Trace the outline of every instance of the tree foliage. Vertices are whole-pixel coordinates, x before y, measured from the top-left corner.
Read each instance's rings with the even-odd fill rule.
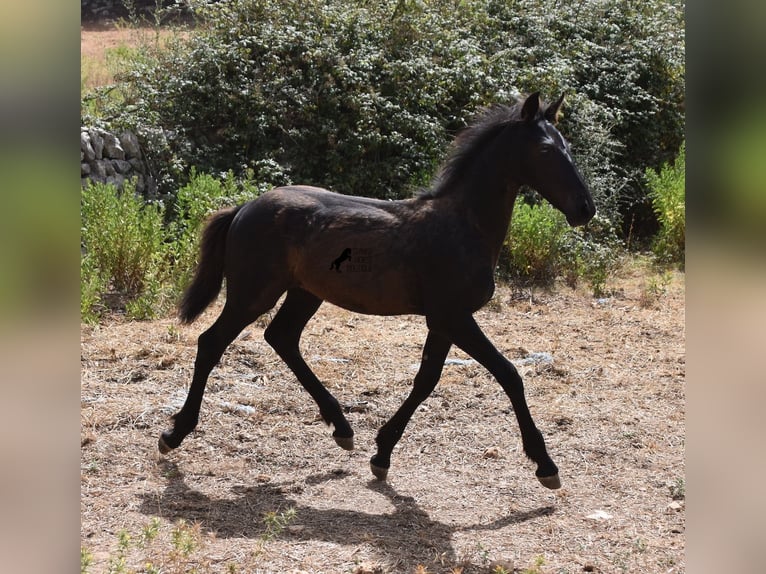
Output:
[[[270,181],[310,183],[343,192],[385,198],[403,197],[428,182],[443,159],[451,139],[481,106],[511,100],[518,95],[539,90],[550,99],[565,91],[568,96],[562,128],[593,191],[600,211],[614,223],[645,206],[651,212],[643,177],[646,168],[656,168],[674,156],[683,139],[684,73],[683,3],[678,0],[585,0],[553,3],[540,0],[227,0],[192,3],[198,22],[194,32],[148,57],[144,54],[120,82],[121,104],[107,111],[100,120],[134,129],[145,139],[164,192],[172,194],[193,167],[205,172],[251,172]]]

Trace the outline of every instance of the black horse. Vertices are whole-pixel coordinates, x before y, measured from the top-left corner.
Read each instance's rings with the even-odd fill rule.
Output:
[[[558,471],[532,418],[525,399],[522,381],[514,365],[502,356],[480,330],[472,314],[490,300],[494,290],[494,270],[505,238],[519,186],[528,184],[564,214],[571,226],[586,224],[596,212],[592,198],[571,157],[568,144],[554,125],[564,97],[546,107],[536,92],[513,106],[494,106],[457,137],[453,151],[432,189],[412,199],[387,201],[337,194],[316,187],[294,186],[276,188],[243,205],[213,214],[202,235],[200,265],[180,304],[180,321],[191,324],[217,296],[226,277],[226,302],[216,322],[200,336],[191,387],[183,408],[174,416],[174,428],[161,434],[158,447],[163,454],[176,447],[196,427],[207,378],[227,347],[246,326],[273,307],[284,292],[287,297],[265,332],[266,339],[317,403],[323,421],[334,426],[333,438],[342,449],[353,449],[353,431],[336,400],[312,372],[299,352],[299,339],[305,326],[324,300],[354,312],[383,315],[416,314],[425,316],[428,333],[411,394],[376,436],[377,452],[371,459],[371,470],[378,479],[386,479],[392,451],[417,407],[434,389],[453,343],[479,362],[496,378],[509,397],[519,425],[525,454],[537,465],[536,476],[547,488],[560,488]],[[327,262],[349,247],[369,254],[365,272],[339,274],[328,270]]]

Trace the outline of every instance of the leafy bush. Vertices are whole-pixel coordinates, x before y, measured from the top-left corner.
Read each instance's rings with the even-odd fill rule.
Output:
[[[385,198],[407,197],[413,188],[427,184],[452,138],[480,106],[510,100],[517,94],[540,90],[550,98],[565,90],[569,96],[562,125],[584,174],[589,179],[600,212],[614,222],[646,202],[642,172],[671,158],[682,141],[684,84],[683,3],[678,0],[593,0],[558,4],[554,12],[544,0],[465,0],[354,2],[347,0],[231,0],[193,3],[198,24],[194,32],[159,51],[146,50],[120,84],[124,104],[103,112],[103,121],[139,132],[155,166],[162,191],[171,196],[186,179],[191,165],[211,174],[233,170],[237,176],[261,161],[274,162],[289,180],[325,186],[342,192]]]
[[[528,284],[550,285],[561,275],[572,288],[582,279],[586,280],[596,298],[605,295],[607,281],[615,272],[618,266],[621,249],[614,227],[604,218],[597,215],[586,228],[571,228],[562,214],[546,202],[531,205],[520,199],[516,204],[499,265],[500,273],[513,280]]]
[[[563,275],[570,286],[575,287],[580,279],[584,280],[589,286],[594,297],[603,297],[609,293],[607,286],[609,279],[613,277],[620,265],[623,248],[616,231],[605,218],[597,218],[585,229],[570,229],[568,235],[564,251],[564,268]]]
[[[155,62],[139,62],[124,84],[126,99],[136,104],[114,120],[126,122],[156,139],[169,186],[191,165],[212,173],[232,169],[238,173],[262,160],[274,160],[293,181],[313,183],[351,193],[381,197],[399,197],[411,186],[427,182],[448,139],[446,130],[464,125],[466,116],[496,89],[479,64],[483,57],[474,43],[461,41],[460,31],[432,14],[391,16],[391,5],[263,0],[234,0],[201,6],[198,13],[205,24],[186,41],[158,54]],[[155,131],[160,127],[165,141]]]
[[[659,262],[664,264],[675,263],[683,267],[685,250],[685,144],[681,149],[673,164],[666,164],[658,171],[648,169],[645,174],[653,207],[660,225],[660,229],[652,244],[653,251]]]
[[[547,202],[533,205],[517,200],[509,229],[507,239],[504,246],[506,250],[500,262],[501,271],[513,279],[527,283],[551,284],[563,269],[562,257],[568,226],[564,216]]]
[[[82,232],[81,239],[84,252],[81,259],[82,284],[81,299],[81,309],[84,319],[92,319],[97,315],[99,306],[131,306],[129,314],[145,315],[145,305],[142,299],[147,293],[158,298],[158,285],[163,280],[162,251],[165,240],[162,205],[150,203],[135,195],[133,184],[127,184],[123,193],[117,193],[113,186],[93,183],[83,190],[81,201]]]

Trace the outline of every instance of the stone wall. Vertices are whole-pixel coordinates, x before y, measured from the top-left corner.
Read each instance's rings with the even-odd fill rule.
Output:
[[[80,141],[81,145],[81,179],[83,187],[91,181],[115,185],[120,190],[123,186],[125,181],[134,178],[137,192],[148,197],[156,196],[157,190],[156,180],[151,176],[137,137],[132,133],[127,131],[117,135],[98,128],[81,127]]]

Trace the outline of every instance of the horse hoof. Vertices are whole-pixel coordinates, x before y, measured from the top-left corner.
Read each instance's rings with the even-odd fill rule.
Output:
[[[561,488],[561,482],[558,473],[553,475],[545,477],[538,477],[538,479],[542,485],[549,489],[553,489],[553,490]]]
[[[164,455],[168,454],[172,449],[173,451],[173,447],[169,446],[165,440],[164,436],[164,432],[160,437],[158,441],[158,448],[160,453]]]
[[[380,481],[385,481],[387,477],[388,472],[388,468],[380,467],[371,462],[370,465],[371,470],[376,479]]]
[[[338,446],[345,450],[350,451],[354,450],[354,440],[353,436],[348,437],[332,436]]]

